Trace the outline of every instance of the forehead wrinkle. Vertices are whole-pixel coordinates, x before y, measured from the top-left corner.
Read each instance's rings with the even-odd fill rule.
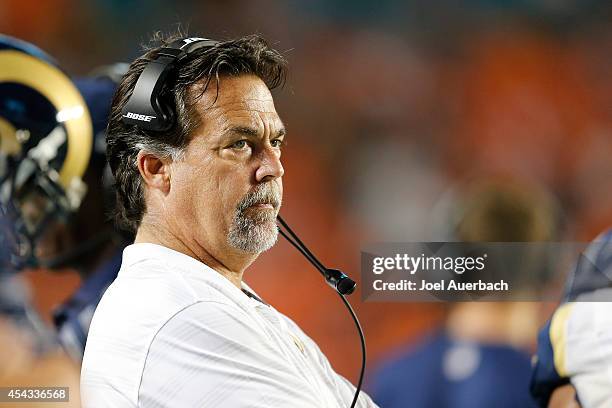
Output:
[[[276,111],[273,98],[268,89],[258,78],[246,77],[227,78],[223,80],[230,86],[226,87],[222,83],[220,87],[221,92],[217,95],[214,87],[207,89],[201,96],[196,104],[203,124],[208,127],[216,127],[216,131],[211,128],[211,132],[221,137],[233,128],[242,126],[256,129],[261,134],[266,134],[267,128],[274,129],[276,133],[284,127]],[[263,125],[262,121],[268,123]]]
[[[233,133],[237,133],[246,135],[253,134],[250,136],[255,136],[259,137],[267,135],[270,137],[277,137],[285,135],[286,131],[282,122],[274,118],[270,120],[266,120],[264,115],[256,115],[250,116],[250,114],[246,121],[240,121],[228,119],[224,121],[220,133],[225,135]]]
[[[256,114],[257,121],[256,119],[257,123],[258,132],[263,135],[269,134],[269,121],[264,117],[265,115],[261,113]]]
[[[210,112],[214,111],[223,110],[228,113],[232,112],[243,111],[252,111],[264,113],[276,113],[273,103],[269,102],[265,102],[261,101],[261,103],[253,104],[241,102],[236,102],[219,105],[215,104],[215,106],[210,107],[203,109],[203,112]],[[269,106],[263,106],[268,105],[271,103],[271,110]]]
[[[229,105],[270,105],[274,106],[274,101],[272,96],[265,87],[266,92],[256,89],[229,89],[225,92],[221,92],[217,96],[215,92],[207,91],[199,97],[196,103],[202,106],[205,110],[222,108]]]
[[[256,129],[260,133],[266,133],[270,130],[274,129],[277,134],[281,129],[285,129],[283,123],[276,111],[247,110],[241,109],[237,109],[235,110],[228,110],[221,112],[217,112],[216,114],[223,117],[222,127],[224,132],[230,131],[234,128],[238,128],[243,127]]]

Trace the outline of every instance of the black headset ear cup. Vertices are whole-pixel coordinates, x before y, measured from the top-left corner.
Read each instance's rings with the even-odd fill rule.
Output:
[[[166,83],[159,91],[154,93],[152,96],[151,104],[158,115],[159,130],[167,130],[173,127],[175,118],[173,106],[174,108],[175,102],[173,96],[168,90]]]
[[[143,70],[138,79],[135,85],[131,96],[122,111],[123,122],[130,125],[135,125],[145,130],[162,131],[169,129],[171,125],[167,120],[169,107],[165,106],[162,99],[165,80],[169,72],[173,69],[174,59],[162,56],[148,63]]]
[[[160,104],[160,108],[164,119],[163,120],[166,129],[171,129],[175,124],[175,117],[174,110],[169,106],[174,106],[174,102],[172,101],[165,101],[171,103],[171,105],[166,104],[162,103]]]
[[[122,111],[122,118],[124,123],[136,126],[144,130],[165,131],[174,126],[176,115],[174,107],[175,103],[173,99],[172,92],[168,92],[166,78],[173,72],[184,57],[197,49],[208,47],[212,47],[219,42],[203,38],[183,38],[172,43],[168,46],[161,48],[158,55],[145,66],[136,83],[132,94]]]

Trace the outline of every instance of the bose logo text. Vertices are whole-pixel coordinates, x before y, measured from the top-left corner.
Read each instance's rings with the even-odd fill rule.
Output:
[[[138,114],[130,112],[127,113],[127,114],[122,117],[146,122],[150,122],[156,116],[153,116]]]

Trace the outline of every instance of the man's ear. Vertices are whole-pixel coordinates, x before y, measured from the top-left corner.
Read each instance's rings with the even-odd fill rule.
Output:
[[[165,194],[169,192],[170,188],[171,171],[170,160],[168,159],[161,159],[153,154],[141,150],[138,154],[137,159],[138,169],[146,185],[150,188],[159,190]]]

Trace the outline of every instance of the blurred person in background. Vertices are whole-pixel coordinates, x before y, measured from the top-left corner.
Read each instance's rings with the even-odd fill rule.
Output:
[[[552,316],[540,331],[531,385],[531,392],[540,407],[565,408],[581,406],[585,408],[612,406],[612,380],[610,376],[612,359],[612,230],[607,230],[596,238],[582,254],[568,278],[562,302]]]
[[[76,311],[74,300],[60,309],[56,317],[59,334],[46,324],[35,308],[30,289],[20,272],[26,269],[77,270],[84,280],[104,269],[116,275],[118,267],[101,268],[109,254],[113,253],[122,240],[107,223],[103,207],[107,192],[103,187],[104,147],[99,138],[105,128],[111,97],[115,88],[113,71],[121,68],[117,66],[104,68],[88,77],[72,80],[59,68],[55,60],[33,45],[11,37],[0,35],[0,315],[2,329],[2,367],[0,371],[0,385],[46,385],[69,386],[72,392],[70,400],[78,402],[78,366],[66,358],[60,345],[79,361],[85,338],[80,349],[70,332],[86,331],[89,321]]]
[[[120,79],[127,69],[127,63],[115,63],[94,68],[86,77],[74,77],[75,84],[83,96],[91,114],[94,132],[94,144],[88,166],[83,178],[88,191],[80,205],[59,228],[60,232],[55,238],[56,242],[63,243],[64,248],[55,248],[52,262],[46,262],[46,266],[54,268],[68,268],[77,271],[81,278],[81,285],[72,295],[53,311],[53,321],[60,341],[65,350],[78,362],[82,359],[89,327],[94,310],[105,290],[116,277],[120,266],[122,249],[133,240],[133,236],[114,227],[109,214],[115,199],[112,175],[106,161],[106,129],[112,96]]]
[[[386,408],[403,407],[427,408],[536,407],[529,393],[530,357],[528,352],[537,330],[539,311],[535,302],[502,302],[463,302],[449,305],[444,325],[439,331],[428,337],[391,357],[372,376],[369,387],[375,401]],[[511,242],[555,240],[558,235],[558,210],[555,202],[547,192],[525,183],[501,179],[476,183],[465,191],[448,222],[455,227],[451,241],[478,242]]]

